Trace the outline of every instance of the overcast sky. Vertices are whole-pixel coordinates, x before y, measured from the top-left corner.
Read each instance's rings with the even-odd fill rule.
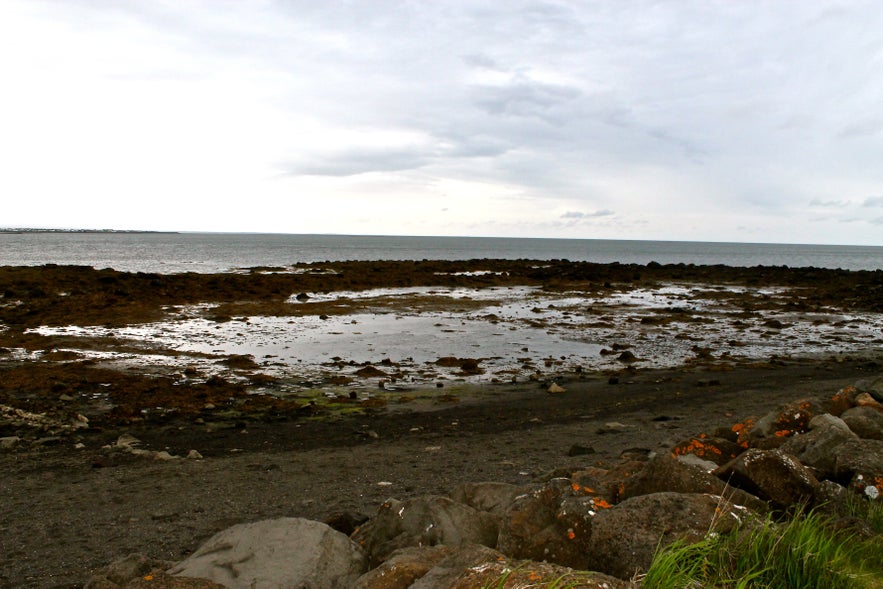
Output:
[[[561,1],[185,1],[0,0],[0,226],[266,232],[652,239],[883,245],[883,6],[880,2],[651,0]]]

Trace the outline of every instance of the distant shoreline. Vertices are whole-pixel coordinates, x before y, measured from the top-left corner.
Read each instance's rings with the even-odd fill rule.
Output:
[[[180,232],[172,231],[133,230],[101,229],[58,229],[36,228],[0,228],[0,234],[16,234],[35,233],[42,234],[46,233],[63,234],[71,233],[78,234],[176,234]]]

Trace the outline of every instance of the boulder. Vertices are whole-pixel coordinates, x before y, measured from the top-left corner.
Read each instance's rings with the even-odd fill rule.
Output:
[[[550,481],[541,487],[516,499],[502,520],[497,546],[498,550],[513,558],[550,562],[582,570],[587,563],[586,557],[591,541],[592,520],[597,512],[609,508],[610,503],[593,493],[592,489],[581,486],[568,479],[561,478]]]
[[[753,426],[748,432],[748,440],[752,447],[763,445],[770,446],[763,443],[772,441],[773,445],[786,438],[796,434],[803,433],[809,430],[809,422],[815,416],[827,412],[816,400],[804,399],[782,405],[756,421]]]
[[[357,579],[352,589],[408,589],[416,581],[422,577],[442,560],[457,551],[459,547],[440,545],[423,547],[409,547],[397,550],[379,566],[369,571]]]
[[[505,557],[497,551],[482,545],[465,545],[457,548],[454,552],[443,559],[418,580],[409,587],[409,589],[447,589],[453,586],[458,578],[471,568],[498,561]]]
[[[309,587],[313,589],[347,589],[367,568],[365,558],[356,545],[345,536],[322,523],[299,518],[281,518],[233,526],[213,536],[192,555],[168,570],[170,574],[183,577],[196,577],[209,579],[232,589],[268,589],[280,587]]]
[[[786,508],[792,505],[811,503],[819,482],[810,470],[791,455],[778,450],[763,450],[751,448],[732,461],[714,471],[714,474],[729,484],[770,501],[778,508]]]
[[[491,513],[502,517],[516,498],[520,495],[530,492],[536,486],[522,486],[499,482],[481,482],[479,483],[465,483],[457,487],[449,496],[453,501],[464,504],[477,510]]]
[[[565,587],[569,589],[629,589],[635,586],[628,582],[599,572],[577,571],[557,564],[518,560],[503,560],[484,563],[468,569],[450,585],[450,589],[500,588]]]
[[[616,463],[609,468],[603,468],[595,466],[573,472],[570,477],[572,482],[588,490],[596,496],[604,499],[611,504],[619,502],[619,496],[628,480],[643,470],[647,462],[646,460],[637,460],[625,459]]]
[[[355,531],[352,538],[368,555],[373,565],[377,565],[388,557],[395,550],[410,546],[480,544],[491,547],[496,545],[499,519],[491,514],[454,501],[443,496],[423,496],[404,501],[388,500],[379,509],[378,513]]]
[[[863,473],[871,475],[883,475],[883,441],[875,440],[855,439],[844,443],[835,449],[835,476],[841,477],[857,473]]]
[[[883,377],[877,377],[875,378],[864,379],[856,383],[856,388],[863,392],[867,393],[879,402],[883,403]]]
[[[883,414],[872,407],[855,407],[847,410],[841,414],[841,418],[848,427],[860,438],[876,440],[883,440]]]
[[[856,396],[855,403],[856,406],[865,407],[869,407],[875,409],[879,411],[883,411],[883,404],[874,397],[868,393],[861,393]]]
[[[848,386],[841,389],[833,395],[828,403],[828,413],[839,417],[845,411],[855,406],[855,398],[859,393],[857,387],[853,386]]]
[[[618,497],[619,501],[642,495],[664,492],[689,493],[704,493],[724,496],[731,501],[748,507],[756,511],[766,511],[766,504],[756,497],[740,489],[730,487],[719,478],[703,468],[685,463],[668,455],[659,455],[648,462],[642,470],[624,482],[624,486]]]
[[[672,456],[694,455],[704,460],[713,462],[717,465],[721,465],[738,456],[745,449],[737,443],[724,438],[712,437],[702,435],[687,439],[679,443],[672,448],[671,452]]]
[[[834,472],[834,450],[846,441],[858,438],[843,420],[829,414],[823,414],[813,418],[810,423],[810,431],[791,437],[780,447],[781,451],[795,456],[802,464],[812,467],[815,471],[816,477],[820,479],[832,476]]]
[[[838,447],[835,452],[835,460],[834,475],[839,482],[848,483],[850,488],[871,498],[875,499],[883,495],[883,441],[863,439],[857,439],[846,442]]]
[[[647,570],[656,551],[679,539],[688,542],[698,542],[711,532],[727,533],[751,513],[747,508],[733,504],[718,496],[707,494],[690,494],[666,492],[639,496],[628,499],[610,509],[598,513],[593,522],[592,538],[589,548],[589,560],[584,568],[599,571],[623,579],[630,579],[636,574]]]

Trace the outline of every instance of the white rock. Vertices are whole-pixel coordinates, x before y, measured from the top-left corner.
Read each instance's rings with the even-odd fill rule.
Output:
[[[345,535],[322,523],[299,518],[281,518],[233,526],[213,536],[190,557],[171,568],[168,572],[175,576],[205,578],[234,589],[276,589],[282,587],[308,587],[312,589],[342,589],[352,587],[355,581],[368,568],[365,558],[356,544]]]

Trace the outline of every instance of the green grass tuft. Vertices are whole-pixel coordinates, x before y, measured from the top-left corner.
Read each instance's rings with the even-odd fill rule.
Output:
[[[696,544],[675,543],[659,552],[642,581],[643,589],[724,588],[783,588],[828,589],[878,587],[883,576],[883,564],[880,560],[880,537],[864,539],[832,531],[829,519],[815,512],[795,515],[783,523],[778,523],[771,518],[747,523],[742,529],[724,536],[710,535]],[[873,510],[880,511],[879,505]]]

